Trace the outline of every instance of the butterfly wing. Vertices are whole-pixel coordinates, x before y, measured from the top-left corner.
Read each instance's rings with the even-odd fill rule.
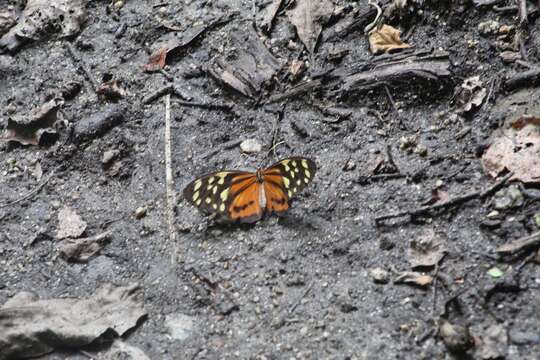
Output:
[[[289,208],[289,202],[292,197],[307,186],[312,180],[317,170],[316,165],[312,160],[306,158],[296,157],[281,160],[263,171],[264,184],[264,188],[266,199],[266,210],[269,212],[283,212]]]
[[[256,175],[250,172],[234,171],[222,171],[205,175],[195,180],[186,186],[183,193],[186,200],[204,212],[210,214],[217,213],[220,217],[231,220],[239,220],[243,222],[252,222],[258,220],[262,215],[262,210],[260,204],[260,186],[257,182]]]

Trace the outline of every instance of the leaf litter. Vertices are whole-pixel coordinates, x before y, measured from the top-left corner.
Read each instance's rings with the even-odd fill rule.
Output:
[[[328,22],[333,12],[334,6],[330,0],[296,0],[294,7],[287,11],[287,15],[291,23],[295,26],[298,37],[305,46],[308,52],[312,55],[315,53],[316,46],[323,27]]]
[[[111,332],[117,336],[122,336],[130,329],[136,326],[137,322],[146,314],[143,305],[142,293],[139,286],[135,284],[127,286],[115,286],[111,284],[104,284],[87,299],[54,299],[40,300],[35,294],[27,292],[20,292],[6,302],[0,309],[0,359],[21,359],[39,356],[52,352],[55,348],[76,348],[88,345],[107,332]]]
[[[433,229],[427,229],[422,235],[412,241],[409,250],[409,260],[412,269],[426,267],[432,267],[439,263],[439,262],[443,257],[446,251],[442,237],[438,236]]]
[[[407,49],[411,47],[410,45],[402,41],[400,36],[401,32],[397,29],[389,25],[384,24],[380,28],[376,27],[370,31],[368,37],[370,45],[370,49],[373,54],[392,53],[400,50]]]

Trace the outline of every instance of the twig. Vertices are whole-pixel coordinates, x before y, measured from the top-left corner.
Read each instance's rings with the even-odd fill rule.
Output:
[[[174,85],[170,84],[158,89],[145,97],[142,101],[143,104],[148,104],[161,97],[166,94],[170,94],[174,89]]]
[[[496,249],[496,253],[500,255],[512,255],[520,251],[540,246],[540,231],[532,234],[528,236],[523,237],[501,246]]]
[[[85,65],[81,58],[78,55],[73,47],[70,43],[66,43],[66,47],[70,56],[71,56],[72,60],[77,64],[84,74],[86,78],[90,83],[94,92],[97,92],[98,87],[97,84],[92,75]]]
[[[41,191],[42,189],[55,174],[55,173],[54,169],[51,174],[45,179],[35,188],[24,195],[20,198],[3,204],[0,204],[0,208],[11,206],[26,200],[30,198]]]
[[[440,263],[442,262],[444,258],[447,254],[448,253],[444,252],[440,260],[436,263],[434,272],[433,277],[433,288],[432,309],[432,316],[433,316],[436,309],[437,289],[437,285],[438,275],[440,267]]]
[[[396,105],[389,88],[387,84],[384,84],[383,86],[385,90],[389,102],[394,113],[398,114],[398,111]]]
[[[178,100],[174,103],[184,106],[191,107],[196,107],[213,110],[211,109],[213,109],[229,111],[233,109],[233,105],[231,104],[218,104],[206,103],[198,102],[184,101]]]
[[[314,282],[311,282],[311,283],[301,297],[293,304],[289,310],[289,314],[292,314],[298,306],[302,300],[303,299],[307,296],[313,287]]]
[[[375,222],[377,223],[381,221],[398,217],[407,216],[413,218],[417,216],[423,215],[431,211],[450,207],[467,202],[473,199],[485,197],[496,191],[508,181],[512,177],[513,173],[511,172],[498,181],[494,184],[483,191],[476,191],[460,196],[454,198],[447,201],[428,206],[424,206],[410,210],[405,210],[376,217]]]
[[[375,1],[371,0],[368,0],[368,4],[376,8],[377,10],[377,14],[373,22],[365,26],[364,30],[364,34],[368,34],[378,23],[382,14],[382,10],[380,6],[377,4],[376,0]]]
[[[174,191],[174,180],[172,174],[171,147],[171,122],[170,99],[170,94],[167,94],[165,98],[165,150],[166,178],[167,209],[169,243],[172,245],[171,262],[174,266],[176,262],[177,250],[176,236],[175,217],[174,207],[176,203],[176,194]]]

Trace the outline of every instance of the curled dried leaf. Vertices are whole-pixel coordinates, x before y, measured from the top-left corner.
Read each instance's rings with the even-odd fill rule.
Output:
[[[370,49],[373,54],[388,53],[397,51],[403,49],[410,48],[411,46],[403,42],[400,37],[401,32],[397,29],[391,26],[385,24],[379,28],[377,27],[370,31],[369,36]]]

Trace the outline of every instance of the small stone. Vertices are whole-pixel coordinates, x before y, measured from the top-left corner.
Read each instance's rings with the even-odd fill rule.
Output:
[[[400,150],[409,150],[409,151],[417,145],[417,141],[415,137],[413,136],[404,136],[400,138],[399,142],[399,146]]]
[[[135,210],[135,217],[136,219],[140,219],[146,216],[147,212],[147,208],[143,206],[139,207]]]
[[[186,340],[194,331],[196,327],[195,322],[196,319],[194,317],[179,313],[167,315],[165,320],[165,324],[168,329],[170,335],[173,339],[180,340]]]
[[[58,200],[52,200],[50,204],[52,209],[56,210],[60,208],[61,204]]]
[[[504,210],[512,208],[519,207],[523,205],[524,199],[523,195],[517,185],[510,185],[507,189],[503,189],[497,192],[494,197],[494,205],[495,209],[500,210]]]
[[[486,217],[490,219],[497,218],[500,214],[500,212],[496,210],[491,211],[489,214],[488,213]]]
[[[343,168],[344,171],[351,171],[355,169],[356,167],[356,165],[354,161],[350,159],[346,162],[346,163],[344,167]]]
[[[119,153],[119,151],[117,150],[108,150],[104,152],[102,158],[102,164],[106,165],[107,164],[116,157]]]
[[[300,60],[293,60],[290,65],[289,68],[289,72],[291,75],[292,80],[298,79],[303,72],[305,71],[306,67],[305,62]]]
[[[499,22],[493,20],[489,20],[489,21],[479,23],[478,28],[479,33],[484,36],[492,34],[496,34],[499,30],[500,26]]]
[[[377,283],[384,284],[388,282],[389,278],[389,274],[387,271],[380,268],[374,268],[369,270],[369,274],[372,278],[375,283]]]
[[[472,337],[470,335],[468,328],[464,326],[452,324],[445,320],[443,320],[439,327],[439,335],[442,339],[445,345],[450,351],[460,353],[464,352],[468,349],[473,345]]]
[[[120,0],[115,2],[114,3],[114,8],[117,10],[121,9],[124,5],[124,1]]]
[[[423,157],[427,156],[428,152],[428,148],[424,145],[423,144],[419,144],[415,147],[414,152],[417,154]]]
[[[240,148],[242,152],[247,153],[257,153],[261,151],[262,149],[262,145],[255,139],[246,139],[240,144]]]
[[[540,343],[540,337],[538,334],[531,332],[526,332],[520,331],[516,329],[510,329],[509,334],[510,340],[514,343],[519,345],[536,344]]]
[[[499,29],[499,34],[507,34],[511,32],[514,28],[514,26],[506,25],[502,25]]]
[[[516,61],[521,59],[521,56],[519,52],[509,51],[505,51],[501,52],[499,56],[500,56],[503,62],[508,63],[513,63]]]

